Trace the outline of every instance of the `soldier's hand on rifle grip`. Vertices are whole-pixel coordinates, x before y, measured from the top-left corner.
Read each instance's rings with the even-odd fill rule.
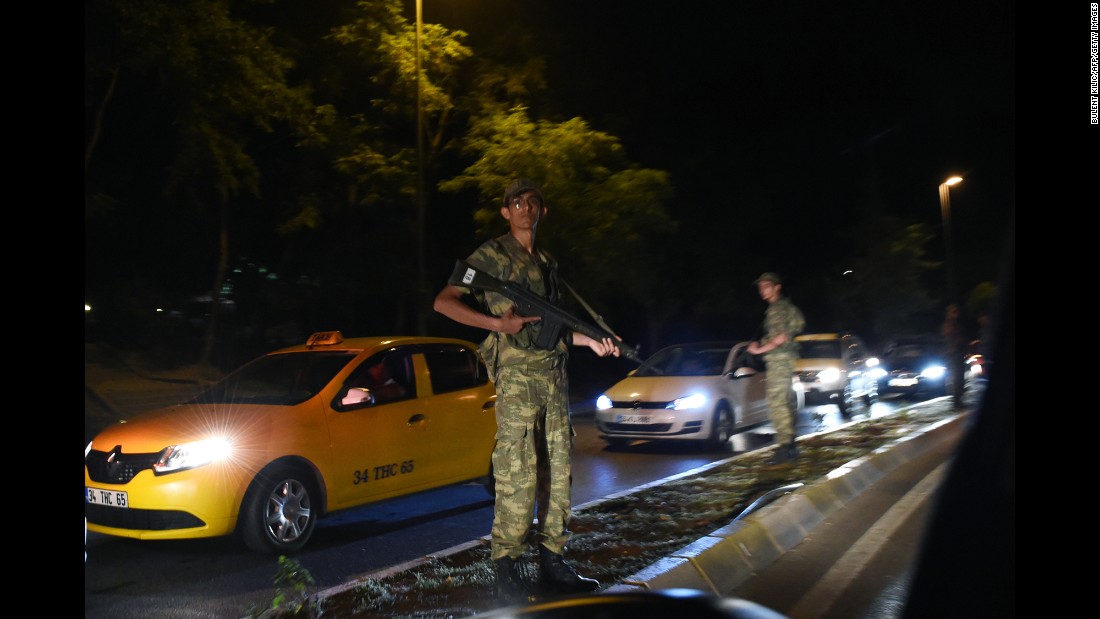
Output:
[[[526,324],[541,320],[540,316],[522,316],[515,314],[514,307],[511,307],[498,317],[499,326],[496,330],[502,333],[513,335],[519,333]]]

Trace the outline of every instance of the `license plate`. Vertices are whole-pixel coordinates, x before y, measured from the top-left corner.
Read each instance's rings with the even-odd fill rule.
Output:
[[[618,415],[616,419],[617,423],[626,424],[647,424],[651,423],[651,416],[647,415]]]
[[[93,505],[101,505],[110,507],[129,508],[127,491],[117,491],[86,487],[86,503]]]
[[[889,385],[893,387],[912,387],[918,385],[918,379],[911,379],[897,378],[889,380]]]

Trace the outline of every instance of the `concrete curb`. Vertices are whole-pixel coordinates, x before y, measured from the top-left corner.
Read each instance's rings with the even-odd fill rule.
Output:
[[[832,471],[822,480],[781,498],[757,512],[717,530],[605,590],[609,593],[684,588],[708,591],[718,595],[729,594],[754,574],[800,543],[817,525],[895,468],[947,440],[953,435],[951,428],[964,422],[965,415],[959,415],[930,425]]]

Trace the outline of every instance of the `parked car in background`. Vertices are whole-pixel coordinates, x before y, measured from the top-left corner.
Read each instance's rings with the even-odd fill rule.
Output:
[[[694,441],[702,446],[720,448],[727,446],[732,434],[769,422],[766,394],[766,371],[762,357],[747,353],[748,342],[716,341],[672,345],[659,350],[641,366],[600,395],[596,401],[595,423],[604,440],[613,445],[626,444],[635,440]],[[801,410],[804,405],[804,396],[796,377],[792,376],[790,399],[793,410]]]
[[[947,363],[942,339],[933,335],[920,335],[895,338],[884,346],[879,366],[874,375],[878,383],[878,392],[883,395],[897,395],[909,397],[932,397],[945,395],[947,391]]]
[[[807,404],[836,404],[844,417],[850,416],[856,403],[862,401],[868,408],[878,399],[878,384],[867,372],[878,364],[877,358],[869,354],[861,338],[849,333],[814,333],[798,335],[795,340],[799,347],[799,358],[796,362],[795,372],[805,391]]]
[[[236,534],[254,551],[286,554],[304,547],[318,519],[332,512],[447,485],[483,480],[492,491],[491,454],[495,438],[495,391],[473,343],[457,339],[409,336],[344,338],[338,331],[313,334],[305,344],[274,351],[249,362],[188,402],[148,412],[103,429],[85,449],[85,511],[88,530],[107,535],[148,540],[202,538]]]

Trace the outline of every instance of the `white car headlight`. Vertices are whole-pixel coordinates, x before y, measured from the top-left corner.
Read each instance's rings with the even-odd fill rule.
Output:
[[[217,460],[228,458],[232,451],[232,444],[228,439],[216,438],[189,443],[169,446],[162,451],[159,458],[153,465],[154,473],[158,475],[182,471],[203,466]]]
[[[825,383],[830,383],[838,381],[840,377],[840,371],[836,368],[828,368],[819,372],[818,377],[819,381]]]
[[[608,396],[601,394],[596,400],[596,406],[597,410],[607,410],[612,408],[612,402]]]
[[[943,377],[946,370],[944,366],[931,366],[921,370],[921,377],[927,379],[939,379]]]
[[[707,401],[706,395],[699,393],[679,398],[671,402],[666,408],[677,410],[692,409],[701,408],[706,405]]]

